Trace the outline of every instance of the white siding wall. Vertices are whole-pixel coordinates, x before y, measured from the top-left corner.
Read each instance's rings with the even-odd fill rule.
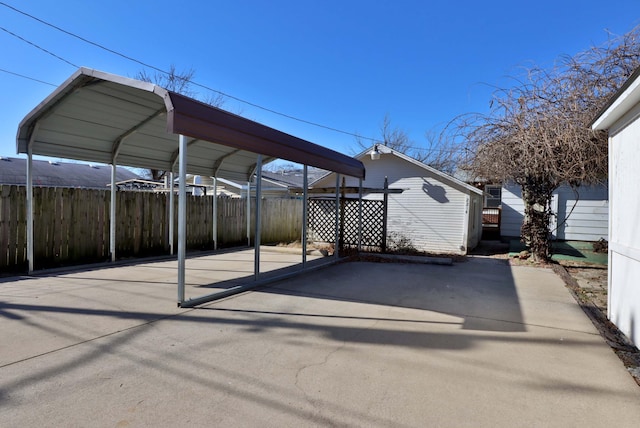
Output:
[[[470,193],[470,205],[469,209],[470,211],[468,219],[468,228],[467,249],[473,249],[478,245],[482,236],[482,211],[484,200],[483,195],[479,195],[474,193]]]
[[[568,186],[562,186],[555,193],[558,198],[558,229],[556,233],[557,239],[568,240],[595,241],[608,236],[608,212],[609,208],[608,193],[608,186],[580,186],[577,190],[577,194]]]
[[[501,227],[501,235],[507,237],[516,237],[520,236],[520,231],[524,216],[524,203],[522,199],[520,186],[512,184],[505,184],[502,189],[502,204]]]
[[[615,128],[610,130],[609,155],[610,205],[609,262],[609,317],[636,345],[640,346],[640,170],[640,114],[636,113],[635,121],[619,131]]]
[[[558,228],[554,233],[555,237],[562,240],[596,241],[602,238],[606,238],[608,233],[608,211],[609,207],[607,190],[607,186],[582,186],[578,188],[578,194],[574,193],[570,186],[562,186],[554,192],[554,196],[557,200]],[[524,214],[524,203],[522,199],[520,186],[513,184],[506,184],[502,190],[502,214],[501,235],[507,237],[519,237]]]
[[[366,179],[363,183],[364,187],[382,189],[385,175],[389,178],[389,188],[405,190],[400,194],[391,194],[389,198],[388,232],[392,235],[408,237],[415,248],[424,251],[440,253],[466,254],[468,242],[478,241],[477,236],[464,234],[468,224],[467,207],[468,190],[451,183],[444,182],[441,178],[418,166],[391,154],[383,154],[379,160],[373,161],[368,158],[362,159],[366,169]],[[313,187],[331,187],[335,185],[335,175],[331,175],[315,183]],[[346,186],[358,186],[358,180],[346,176]],[[365,199],[382,199],[382,194],[365,195]]]

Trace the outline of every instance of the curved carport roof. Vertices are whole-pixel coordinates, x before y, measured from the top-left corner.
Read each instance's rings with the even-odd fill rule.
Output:
[[[178,303],[184,304],[186,222],[184,185],[187,173],[250,182],[254,174],[260,175],[261,164],[279,158],[363,179],[365,172],[363,164],[358,160],[152,84],[87,68],[80,68],[21,121],[17,135],[17,153],[28,153],[27,190],[27,247],[29,270],[33,270],[33,209],[30,172],[32,154],[93,162],[108,163],[121,165],[170,171],[179,169],[180,179],[178,227]],[[112,191],[111,202],[111,254],[115,261],[115,197]],[[256,220],[256,246],[255,274],[257,279],[259,272],[259,221]],[[256,219],[260,218],[258,204],[256,204]]]
[[[165,89],[153,84],[86,68],[81,68],[24,118],[19,127],[17,138],[17,153],[26,153],[29,142],[33,154],[93,162],[110,163],[135,167],[174,171],[178,158],[177,133],[189,137],[186,173],[220,177],[240,181],[249,181],[255,171],[256,154],[263,154],[263,163],[279,158],[352,176],[364,178],[364,165],[353,158]]]

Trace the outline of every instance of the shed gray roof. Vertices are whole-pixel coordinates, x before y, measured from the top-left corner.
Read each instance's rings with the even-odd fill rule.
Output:
[[[111,167],[103,165],[93,165],[74,163],[53,162],[38,160],[33,160],[33,185],[47,187],[71,187],[105,189],[111,182]],[[19,158],[1,157],[0,162],[0,184],[17,185],[26,185],[26,159]],[[123,167],[117,167],[116,172],[116,180],[121,181],[141,178],[137,174]]]
[[[393,155],[405,161],[415,165],[427,171],[445,181],[463,188],[467,191],[483,195],[483,191],[450,175],[438,170],[403,153],[382,144],[378,143],[365,150],[355,156],[356,159],[363,159],[370,155],[371,151],[376,147],[381,154],[386,155]],[[328,176],[332,174],[332,172],[329,172],[311,182],[311,186]]]
[[[33,154],[102,163],[112,163],[114,157],[119,165],[175,171],[178,154],[178,134],[189,137],[186,173],[208,176],[216,176],[233,180],[249,181],[255,170],[257,154],[262,154],[265,163],[278,158],[321,168],[356,177],[364,177],[364,165],[353,158],[154,85],[149,83],[82,67],[24,118],[19,127],[17,137],[17,153],[25,153],[31,141]]]

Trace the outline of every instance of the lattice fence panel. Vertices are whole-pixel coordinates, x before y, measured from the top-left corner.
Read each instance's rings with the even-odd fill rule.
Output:
[[[382,247],[383,228],[384,214],[383,201],[363,200],[362,220],[362,246],[369,247]],[[358,221],[359,207],[358,200],[348,199],[343,201],[347,203],[344,206],[344,226],[343,243],[347,245],[358,245]]]
[[[319,199],[315,198],[308,201],[308,235],[311,240],[326,242],[335,242],[335,222],[336,218],[335,209],[336,208],[335,199]]]
[[[313,240],[333,243],[335,239],[336,206],[335,199],[324,199],[314,198],[309,200],[308,229],[309,238]],[[382,247],[384,212],[383,201],[363,200],[362,217],[363,221],[362,234],[362,245],[366,247]],[[342,214],[340,219],[341,233],[341,238],[344,245],[358,246],[359,200],[342,198],[340,202],[341,206],[340,210]]]

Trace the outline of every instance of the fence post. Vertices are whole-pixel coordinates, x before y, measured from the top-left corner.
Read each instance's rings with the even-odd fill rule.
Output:
[[[388,207],[388,178],[389,177],[385,176],[384,186],[383,201],[383,214],[382,247],[382,253],[386,252],[387,248],[387,229]]]
[[[336,187],[335,192],[336,190],[335,199],[335,228],[334,251],[334,255],[337,259],[339,256],[339,247],[340,233],[339,229],[340,217],[340,174],[336,173]]]
[[[362,201],[363,193],[363,182],[362,178],[359,178],[359,188],[358,211],[358,240],[357,251],[360,252],[362,251],[362,240],[363,218],[363,199]]]
[[[168,185],[169,193],[169,201],[168,205],[169,211],[169,221],[168,234],[170,255],[173,256],[175,251],[174,250],[174,237],[175,233],[174,226],[175,228],[174,222],[175,214],[174,185],[175,181],[174,172],[170,170],[169,175],[169,181]]]
[[[344,245],[345,220],[346,213],[346,209],[345,204],[346,206],[345,182],[345,178],[343,175],[342,180],[340,204],[340,218],[339,241],[339,245],[340,251],[344,251],[345,246]]]

